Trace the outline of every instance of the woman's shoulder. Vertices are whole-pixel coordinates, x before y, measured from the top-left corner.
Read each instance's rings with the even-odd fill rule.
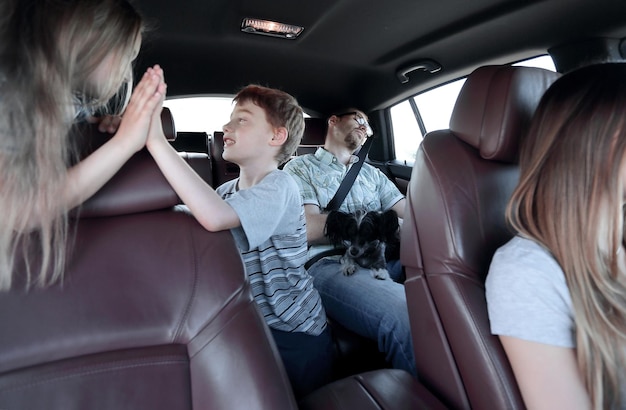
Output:
[[[494,261],[512,259],[516,261],[534,264],[534,262],[538,262],[542,265],[547,262],[552,262],[556,265],[556,262],[549,250],[538,242],[534,240],[517,235],[497,250],[494,256]]]
[[[560,288],[566,287],[565,276],[559,264],[547,248],[533,240],[519,236],[516,236],[497,250],[492,259],[487,278],[486,286],[493,288],[506,288],[510,289],[528,287],[533,288],[537,287]]]
[[[533,240],[519,236],[516,236],[497,250],[492,259],[487,278],[487,284],[500,282],[510,284],[518,282],[535,283],[541,282],[561,285],[565,283],[564,275],[560,266],[549,250],[539,243]]]
[[[485,284],[487,303],[492,332],[496,334],[512,336],[528,340],[568,347],[573,346],[572,335],[573,320],[572,316],[571,299],[563,271],[550,252],[537,241],[517,236],[497,250],[493,258]]]

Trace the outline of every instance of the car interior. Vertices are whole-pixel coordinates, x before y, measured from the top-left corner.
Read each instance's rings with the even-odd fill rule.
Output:
[[[468,76],[451,117],[450,129],[437,131],[427,134],[418,151],[408,191],[408,212],[404,220],[401,243],[401,257],[407,276],[405,284],[414,345],[430,353],[415,356],[421,380],[442,396],[451,408],[490,408],[523,409],[524,405],[506,357],[496,337],[490,334],[484,290],[484,285],[492,253],[512,237],[504,218],[507,201],[517,183],[518,169],[516,162],[521,137],[543,93],[559,77],[558,73],[532,67],[482,66]],[[450,160],[458,165],[450,168]]]
[[[133,0],[149,26],[135,66],[136,77],[155,63],[164,68],[168,98],[230,97],[249,83],[282,89],[296,97],[306,113],[304,136],[294,156],[312,153],[324,144],[328,116],[346,107],[357,107],[367,114],[375,137],[367,161],[389,176],[408,200],[401,232],[401,260],[406,272],[405,288],[418,376],[390,367],[374,342],[349,331],[330,317],[337,357],[335,380],[297,402],[269,330],[252,297],[240,255],[229,232],[208,233],[195,221],[145,150],[138,152],[100,191],[72,213],[72,238],[63,282],[26,292],[18,284],[0,296],[0,409],[521,409],[526,408],[501,344],[489,330],[484,283],[493,252],[513,236],[504,220],[504,209],[518,178],[517,156],[527,126],[543,93],[560,75],[588,64],[626,60],[626,2],[611,0],[477,0],[472,2],[453,0],[321,0],[314,2],[231,0]],[[161,118],[166,137],[184,159],[213,188],[239,176],[238,166],[223,159],[223,131],[219,125],[201,130],[186,126],[175,110],[164,107]],[[445,126],[432,128],[417,98],[460,80],[464,80]],[[84,157],[110,137],[91,124],[78,124],[73,135]],[[415,147],[408,159],[398,157],[401,130]],[[539,56],[549,57],[555,70],[518,64]],[[397,107],[407,106],[412,126],[398,120]],[[33,254],[17,268],[37,263],[39,255]],[[197,110],[195,116],[213,118],[214,112]],[[427,101],[436,112],[438,101]]]

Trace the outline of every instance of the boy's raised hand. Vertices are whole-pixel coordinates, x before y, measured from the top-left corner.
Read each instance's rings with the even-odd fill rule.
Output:
[[[125,111],[116,136],[123,136],[126,142],[130,144],[130,148],[134,151],[138,151],[145,145],[153,114],[156,112],[160,119],[161,106],[165,96],[166,86],[163,80],[163,71],[157,64],[154,67],[148,68],[134,90],[129,103]]]
[[[149,148],[152,143],[166,140],[163,130],[161,116],[162,109],[166,94],[164,92],[159,102],[156,109],[153,111],[147,138],[146,144]],[[156,75],[160,75],[161,82],[165,83],[164,80],[164,72],[160,68]]]

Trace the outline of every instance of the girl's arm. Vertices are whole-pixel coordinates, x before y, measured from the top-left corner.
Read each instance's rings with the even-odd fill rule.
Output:
[[[128,106],[125,111],[123,119],[116,134],[100,148],[83,160],[68,170],[68,175],[62,205],[70,209],[78,205],[90,197],[102,187],[122,166],[133,154],[142,148],[145,144],[152,115],[158,107],[164,96],[166,87],[163,81],[163,76],[159,74],[160,68],[157,66],[149,68],[133,92]]]
[[[153,114],[147,142],[147,147],[162,172],[170,184],[201,225],[208,231],[218,231],[230,229],[241,225],[239,218],[234,209],[223,200],[178,154],[166,139],[163,133],[159,110]]]
[[[577,366],[576,354],[574,349],[523,340],[518,338],[506,336],[499,336],[513,370],[527,409],[569,409],[574,410],[591,409],[591,403],[580,373]]]

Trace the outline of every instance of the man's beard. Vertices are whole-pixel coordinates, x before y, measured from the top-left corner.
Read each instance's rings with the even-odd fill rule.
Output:
[[[353,152],[360,146],[361,146],[362,140],[359,134],[359,131],[355,130],[347,134],[344,140],[345,143],[348,148]]]

